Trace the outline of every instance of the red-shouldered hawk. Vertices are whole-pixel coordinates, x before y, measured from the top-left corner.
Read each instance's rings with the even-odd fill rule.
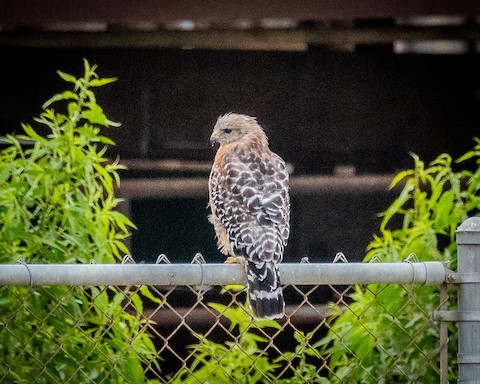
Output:
[[[289,224],[290,208],[288,188],[288,174],[284,161],[269,149],[268,140],[263,130],[254,117],[238,114],[230,113],[218,118],[210,139],[212,143],[218,142],[220,145],[216,154],[209,180],[209,201],[212,213],[210,220],[213,224],[217,236],[219,250],[233,258],[241,257],[245,258],[250,305],[255,316],[259,318],[282,318],[284,314],[284,301],[278,273],[278,265],[282,260],[284,251],[289,235]]]

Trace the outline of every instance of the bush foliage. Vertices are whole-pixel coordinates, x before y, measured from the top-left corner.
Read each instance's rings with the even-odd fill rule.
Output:
[[[176,384],[185,383],[227,383],[231,382],[240,383],[275,382],[274,370],[278,365],[271,362],[262,347],[268,343],[268,339],[254,331],[266,328],[275,328],[279,330],[280,326],[275,320],[263,320],[253,321],[250,310],[241,305],[237,308],[230,308],[218,303],[212,303],[209,305],[227,318],[230,323],[229,332],[240,335],[236,339],[223,343],[217,343],[208,339],[201,335],[196,335],[200,342],[190,347],[193,351],[194,358],[190,366],[179,371],[172,382]]]
[[[439,329],[428,317],[439,305],[439,293],[437,287],[424,287],[420,290],[394,285],[369,285],[363,289],[357,288],[351,296],[355,302],[339,315],[326,338],[319,343],[322,352],[331,354],[329,365],[333,378],[348,382],[377,383],[380,377],[383,383],[397,382],[409,382],[413,379],[426,383],[437,383],[439,379],[437,356],[439,351]],[[403,187],[399,195],[383,215],[380,232],[369,245],[365,261],[371,261],[375,258],[385,262],[403,261],[413,254],[418,261],[444,261],[451,269],[456,269],[457,251],[455,240],[455,229],[469,216],[479,214],[480,202],[478,195],[480,187],[480,140],[476,139],[476,146],[456,161],[463,166],[466,161],[475,161],[474,170],[464,169],[454,170],[454,166],[459,167],[448,154],[439,155],[428,167],[418,156],[413,155],[414,168],[399,173],[392,182],[392,188],[403,181]],[[449,366],[449,380],[456,380],[456,327],[450,323]],[[389,360],[394,360],[395,364],[384,364]]]
[[[112,263],[128,250],[123,242],[133,224],[123,215],[115,210],[119,202],[114,195],[114,184],[119,182],[118,170],[122,167],[116,162],[108,162],[105,156],[108,146],[115,144],[100,133],[101,129],[120,126],[108,119],[97,102],[92,88],[112,83],[114,78],[100,78],[85,59],[83,77],[77,77],[58,71],[59,76],[74,88],[55,95],[43,105],[43,112],[35,121],[48,134],[40,136],[30,124],[22,124],[24,135],[7,136],[4,149],[0,153],[0,263],[13,263],[20,259],[27,263],[88,263],[92,260],[102,263]],[[0,326],[9,331],[0,332],[0,380],[6,382],[28,383],[35,377],[37,383],[65,382],[74,383],[90,382],[145,383],[142,364],[153,362],[156,352],[149,335],[145,333],[141,314],[142,300],[138,294],[112,287],[84,289],[77,287],[52,286],[48,287],[10,287],[0,292]],[[126,296],[137,309],[135,316],[127,313],[121,305]],[[142,287],[141,292],[149,296],[148,290]]]

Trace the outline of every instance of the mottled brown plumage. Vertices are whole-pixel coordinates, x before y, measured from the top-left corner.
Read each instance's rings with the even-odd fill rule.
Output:
[[[289,233],[289,213],[288,175],[284,161],[269,149],[267,137],[254,117],[231,113],[220,117],[215,125],[211,138],[212,143],[216,142],[220,144],[212,168],[209,181],[209,200],[212,213],[210,219],[214,226],[220,251],[234,258],[245,257],[250,303],[255,316],[262,318],[281,318],[284,314],[284,302],[278,274],[278,265],[282,260]]]

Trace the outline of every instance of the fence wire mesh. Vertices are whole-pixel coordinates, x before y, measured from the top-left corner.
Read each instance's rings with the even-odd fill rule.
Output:
[[[59,383],[202,383],[206,382],[323,383],[390,383],[438,383],[440,375],[440,353],[446,342],[439,340],[439,324],[432,317],[434,311],[445,306],[447,298],[443,294],[441,302],[437,286],[377,284],[360,286],[304,285],[290,285],[283,287],[287,304],[286,315],[281,321],[254,321],[245,305],[246,293],[243,287],[195,286],[90,286],[49,286],[35,287],[1,286],[0,291],[0,382]]]

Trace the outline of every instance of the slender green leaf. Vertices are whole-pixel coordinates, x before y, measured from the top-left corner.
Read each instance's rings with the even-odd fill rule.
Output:
[[[62,94],[56,94],[48,100],[42,105],[42,108],[45,109],[49,107],[52,104],[63,99],[63,98]]]
[[[94,79],[90,81],[90,86],[95,87],[97,87],[109,84],[118,80],[117,78],[104,78],[102,79]]]
[[[398,183],[407,177],[413,175],[415,171],[411,170],[406,170],[397,174],[392,181],[389,188],[391,189],[395,187]]]
[[[459,163],[462,162],[463,162],[472,158],[478,155],[477,154],[475,151],[470,151],[468,152],[467,152],[455,161]]]
[[[98,124],[106,126],[108,125],[108,120],[104,113],[103,112],[102,108],[95,104],[90,103],[89,108],[88,110],[84,110],[81,114],[82,117],[87,120],[91,123],[94,124]]]
[[[77,81],[77,79],[73,76],[64,72],[60,71],[57,71],[57,74],[64,80],[68,82],[76,83]]]

